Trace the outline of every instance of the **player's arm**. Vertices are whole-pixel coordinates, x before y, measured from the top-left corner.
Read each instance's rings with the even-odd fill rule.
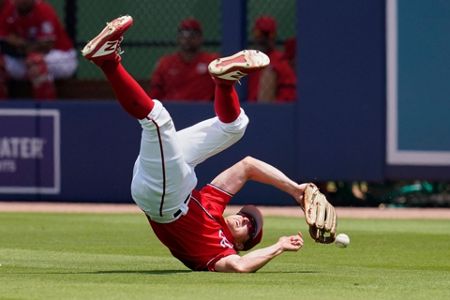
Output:
[[[260,81],[258,93],[258,102],[274,102],[276,99],[277,79],[277,75],[273,68],[269,66],[261,71]]]
[[[303,245],[303,241],[300,231],[297,235],[289,236],[290,237],[284,236],[279,239],[278,242],[270,246],[252,251],[244,255],[245,256],[234,255],[226,256],[215,263],[215,270],[218,272],[233,272],[246,273],[255,272],[261,268],[274,258],[286,251],[298,251]]]
[[[23,55],[30,52],[34,52],[47,53],[53,48],[54,44],[54,40],[50,39],[36,41],[30,42],[24,39],[19,36],[14,34],[10,34],[4,39],[12,51],[17,53]]]
[[[300,205],[303,198],[303,194],[307,184],[299,184],[289,179],[286,175],[276,168],[262,161],[249,156],[243,159],[217,176],[212,182],[212,184],[230,193],[235,194],[244,186],[246,182],[250,180],[273,186],[291,195]]]
[[[45,40],[41,40],[30,43],[28,43],[27,48],[27,52],[37,52],[46,54],[54,48],[55,41],[51,39],[47,39]]]

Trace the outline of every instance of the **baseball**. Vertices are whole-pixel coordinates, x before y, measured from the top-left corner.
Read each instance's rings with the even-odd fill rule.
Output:
[[[341,248],[343,248],[347,247],[350,243],[350,239],[348,235],[344,233],[341,233],[337,235],[335,241],[335,245]]]

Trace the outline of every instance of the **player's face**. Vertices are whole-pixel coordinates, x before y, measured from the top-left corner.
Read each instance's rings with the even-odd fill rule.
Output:
[[[225,219],[228,226],[235,240],[236,245],[237,244],[244,244],[249,238],[249,232],[252,225],[251,222],[248,217],[241,215],[231,215],[225,218]]]
[[[180,30],[178,34],[178,43],[181,49],[186,52],[196,52],[201,46],[203,42],[202,34],[194,30]]]
[[[255,48],[264,52],[270,52],[274,47],[275,38],[274,34],[262,32],[258,30],[254,30],[253,35],[255,45],[254,46]]]

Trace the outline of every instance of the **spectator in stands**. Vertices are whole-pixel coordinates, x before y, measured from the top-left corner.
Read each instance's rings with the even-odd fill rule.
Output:
[[[179,49],[177,52],[162,57],[157,64],[151,78],[150,89],[152,96],[157,99],[172,100],[199,101],[212,101],[214,97],[214,83],[208,72],[208,64],[213,60],[218,58],[218,54],[205,52],[201,50],[203,43],[203,36],[201,23],[197,20],[193,18],[182,20],[178,27],[178,32],[177,41]]]
[[[248,100],[254,102],[290,102],[296,100],[296,75],[295,70],[292,66],[289,59],[293,59],[292,55],[296,50],[291,48],[296,44],[288,41],[288,51],[283,52],[276,49],[275,45],[276,41],[277,25],[275,19],[270,16],[262,16],[255,20],[253,31],[254,45],[256,49],[261,50],[269,56],[271,63],[268,67],[260,71],[250,74],[248,81]],[[290,55],[289,58],[286,54]]]
[[[8,95],[7,90],[7,80],[6,76],[5,65],[2,53],[3,53],[4,43],[2,39],[0,39],[0,100],[5,99],[6,99],[7,95]],[[12,2],[11,0],[0,0],[0,23],[2,23],[1,19],[2,20],[6,20],[6,16],[13,7]],[[2,31],[4,27],[0,26],[0,31]]]
[[[2,53],[4,64],[4,74],[0,76],[16,80],[31,80],[33,97],[37,99],[56,99],[54,79],[63,79],[70,78],[77,69],[77,54],[54,9],[49,4],[42,0],[12,0],[12,9],[8,9],[0,21],[0,38],[3,42]],[[5,89],[5,82],[3,82],[3,89]]]

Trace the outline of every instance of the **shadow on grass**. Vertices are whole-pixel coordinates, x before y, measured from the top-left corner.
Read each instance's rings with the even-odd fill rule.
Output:
[[[138,270],[134,271],[130,270],[110,270],[108,271],[99,271],[88,273],[91,274],[137,274],[160,275],[174,274],[191,273],[197,273],[196,271],[188,270],[147,270],[149,271],[142,270]],[[265,272],[263,271],[255,272],[257,273],[264,274],[317,274],[321,272],[317,271],[271,271]],[[203,272],[207,274],[207,271]],[[251,274],[255,274],[255,273],[251,273]]]
[[[27,274],[32,275],[36,274],[59,275],[104,275],[113,274],[146,275],[168,275],[179,274],[196,273],[196,271],[188,270],[107,270],[103,271],[99,271],[83,272],[76,272],[78,271],[70,272],[26,272],[10,273],[13,274]],[[260,272],[250,273],[251,274],[318,274],[322,272],[317,271],[258,271]],[[201,273],[207,273],[206,271]]]
[[[194,271],[188,270],[109,270],[107,271],[106,271],[85,272],[85,274],[136,274],[157,275],[165,275],[176,274],[187,273],[191,273]]]
[[[270,271],[266,272],[264,271],[260,271],[256,273],[273,274],[318,274],[322,272],[316,271]]]
[[[191,273],[194,271],[188,270],[108,270],[106,271],[93,271],[89,272],[85,271],[76,271],[70,272],[72,271],[58,272],[12,272],[8,274],[12,274],[43,275],[93,275],[122,274],[128,274],[132,275],[132,274],[155,275],[167,275],[176,274]]]

